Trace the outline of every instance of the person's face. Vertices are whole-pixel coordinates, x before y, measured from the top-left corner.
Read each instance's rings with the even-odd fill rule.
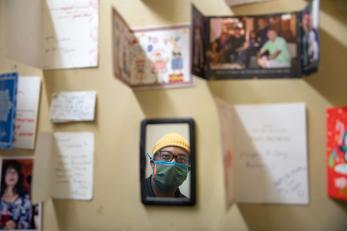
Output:
[[[277,37],[277,33],[273,30],[269,30],[267,34],[269,40],[274,41]]]
[[[258,24],[259,28],[264,28],[266,24],[264,19],[260,18],[258,21]]]
[[[5,173],[5,182],[7,186],[11,186],[13,187],[17,184],[19,176],[18,177],[18,173],[13,167],[12,169],[11,167],[7,169]]]
[[[222,43],[224,43],[226,40],[227,42],[227,40],[229,36],[226,32],[224,32],[222,33],[220,38]]]
[[[312,20],[310,15],[309,14],[305,14],[303,17],[303,19],[302,23],[305,28],[310,28],[312,25]]]
[[[235,36],[238,37],[242,36],[241,35],[241,30],[238,28],[236,28],[234,32],[235,32]]]
[[[179,147],[172,146],[168,146],[161,149],[157,155],[155,156],[155,160],[166,161],[174,161],[182,164],[189,165],[189,153],[185,150]]]

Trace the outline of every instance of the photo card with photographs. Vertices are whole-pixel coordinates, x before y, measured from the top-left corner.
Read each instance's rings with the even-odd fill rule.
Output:
[[[234,16],[205,16],[194,6],[192,6],[192,54],[192,73],[206,79],[214,79],[253,78],[257,77],[261,78],[298,77],[317,71],[319,62],[319,36],[318,32],[319,10],[319,0],[312,0],[304,10],[296,12],[290,12],[262,15]]]
[[[142,202],[146,205],[166,205],[191,206],[195,204],[196,200],[196,189],[195,184],[196,180],[195,151],[195,124],[193,119],[189,118],[174,118],[170,119],[144,119],[141,124],[140,157],[141,191],[141,196]]]

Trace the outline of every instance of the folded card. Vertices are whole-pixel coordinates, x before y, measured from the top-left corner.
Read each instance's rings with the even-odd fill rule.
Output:
[[[311,73],[318,70],[320,49],[319,48],[319,0],[312,0],[305,9],[295,12],[287,12],[263,15],[229,16],[204,16],[194,5],[192,8],[192,73],[206,79],[228,79],[232,78],[271,77],[300,77]]]
[[[114,76],[133,88],[144,87],[179,87],[192,85],[192,78],[190,72],[190,26],[178,26],[132,30],[114,8],[113,10],[113,50],[114,72]]]
[[[17,107],[16,119],[15,140],[13,146],[16,148],[30,149],[34,149],[34,145],[36,134],[37,121],[39,104],[41,85],[41,81],[40,77],[20,76],[18,82]]]
[[[236,105],[232,108],[224,103],[219,103],[219,108],[221,121],[226,121],[231,125],[226,127],[223,122],[222,127],[222,132],[224,152],[225,174],[227,187],[228,205],[234,197],[235,202],[256,203],[304,204],[309,202],[308,185],[307,160],[306,119],[305,105],[301,103],[285,104],[241,105]]]
[[[29,1],[17,0],[6,0],[5,8],[6,16],[6,27],[7,55],[12,58],[30,65],[46,69],[74,68],[89,67],[96,67],[98,63],[98,0],[75,0],[71,1],[67,0],[33,0]]]
[[[328,182],[328,194],[330,198],[347,201],[347,107],[336,107],[327,109],[327,151],[326,155]]]
[[[0,149],[8,149],[13,147],[13,143],[15,138],[15,123],[16,113],[17,97],[18,77],[17,73],[9,73],[5,74],[0,74]]]
[[[37,147],[35,154],[37,164],[34,169],[34,191],[33,195],[34,201],[43,201],[52,198],[87,200],[91,200],[93,193],[93,167],[94,157],[94,134],[90,132],[58,132],[53,134],[49,133],[41,133],[39,136]]]

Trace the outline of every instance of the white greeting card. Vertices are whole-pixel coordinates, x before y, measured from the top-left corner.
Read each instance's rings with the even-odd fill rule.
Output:
[[[306,118],[305,105],[301,103],[295,104],[241,105],[234,106],[232,120],[232,152],[234,177],[231,179],[226,179],[233,185],[236,202],[259,203],[302,204],[307,204],[309,200],[308,188],[307,159]]]
[[[16,119],[15,140],[13,144],[15,148],[30,149],[34,149],[34,145],[36,134],[37,121],[39,104],[41,85],[41,81],[40,77],[27,77],[21,76],[18,80],[17,103]]]
[[[6,16],[6,27],[7,55],[16,60],[38,67],[45,69],[78,68],[87,67],[96,67],[98,63],[98,0],[34,0],[30,1],[16,0],[6,0],[5,8]]]
[[[94,141],[94,134],[90,132],[58,132],[53,134],[49,133],[41,133],[39,136],[38,146],[35,154],[37,161],[34,172],[35,176],[34,187],[34,197],[35,201],[44,201],[51,197],[55,198],[66,199],[91,200],[93,195],[93,185]]]
[[[72,92],[60,92],[54,95],[52,98],[50,109],[50,118],[52,122],[57,123],[76,121],[93,121],[95,116],[96,92],[94,91],[74,91]]]

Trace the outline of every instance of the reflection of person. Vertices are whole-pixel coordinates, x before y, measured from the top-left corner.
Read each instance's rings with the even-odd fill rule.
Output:
[[[302,20],[302,27],[303,37],[302,41],[303,59],[303,64],[306,65],[314,62],[318,60],[319,56],[319,42],[318,31],[313,27],[312,18],[311,14],[309,12],[305,12],[303,15]]]
[[[186,180],[189,170],[189,164],[190,146],[186,139],[177,133],[169,133],[158,140],[152,148],[153,158],[151,160],[151,164],[153,171],[152,175],[145,180],[145,192],[147,197],[168,197],[185,198],[187,197],[180,192],[179,187]]]
[[[23,183],[23,177],[21,173],[21,166],[19,162],[13,160],[5,163],[3,167],[2,173],[1,190],[1,197],[0,212],[1,217],[0,228],[3,229],[28,229],[32,228],[33,215],[32,204],[30,200],[29,196],[25,191]]]
[[[258,65],[263,68],[283,68],[290,67],[291,62],[291,58],[289,50],[286,42],[284,38],[280,37],[274,29],[269,29],[267,33],[268,39],[268,40],[262,47],[260,51],[258,61]]]

